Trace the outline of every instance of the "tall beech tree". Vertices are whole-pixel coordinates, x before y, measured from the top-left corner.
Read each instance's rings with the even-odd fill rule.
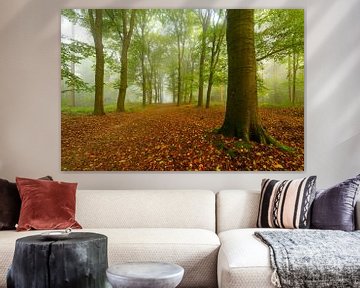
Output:
[[[165,22],[171,26],[171,31],[173,35],[176,40],[177,54],[177,105],[179,106],[182,101],[182,95],[183,91],[182,86],[183,77],[182,72],[182,67],[184,56],[185,46],[188,30],[188,24],[189,26],[188,20],[189,20],[186,9],[178,9],[174,10],[167,11],[167,17],[164,18]]]
[[[198,16],[202,27],[201,42],[201,48],[199,64],[199,72],[198,103],[197,107],[202,107],[203,105],[203,101],[204,79],[204,70],[206,53],[207,43],[207,33],[210,23],[211,16],[212,14],[212,10],[210,9],[197,9],[196,13]]]
[[[241,138],[245,141],[253,141],[265,144],[276,143],[276,141],[268,135],[262,127],[258,113],[257,85],[256,80],[256,62],[254,32],[254,9],[227,9],[227,25],[226,34],[228,61],[228,87],[225,119],[223,124],[219,131],[222,135]]]
[[[104,79],[104,55],[102,39],[103,11],[104,10],[98,9],[95,10],[95,16],[93,9],[88,9],[88,14],[91,32],[94,40],[96,55],[95,81],[95,95],[94,108],[93,115],[105,115],[103,101]]]
[[[221,50],[222,43],[225,35],[225,31],[226,23],[223,15],[224,11],[220,9],[218,13],[212,14],[217,17],[211,17],[213,18],[217,18],[217,20],[212,19],[214,23],[210,35],[210,55],[209,74],[207,91],[206,98],[206,108],[210,107],[211,94],[212,88],[214,81],[214,76],[219,58]]]
[[[147,88],[146,81],[146,62],[145,64],[146,58],[146,45],[147,23],[149,19],[148,15],[147,10],[140,10],[138,13],[139,30],[140,38],[140,57],[141,63],[142,85],[142,105],[145,106],[146,104],[146,96],[147,96],[146,92]]]
[[[111,19],[113,27],[114,27],[119,37],[120,51],[121,49],[120,58],[120,74],[119,87],[116,110],[118,112],[125,112],[125,100],[128,83],[128,52],[130,45],[135,23],[136,10],[121,9],[119,10],[106,10],[109,18]]]
[[[128,12],[125,9],[121,10],[122,18],[122,33],[123,37],[121,53],[121,61],[120,80],[120,84],[117,102],[117,112],[125,112],[125,99],[127,87],[128,83],[127,84],[128,62],[128,58],[127,56],[133,32],[135,21],[136,10],[131,10],[130,15],[130,20],[128,20]],[[127,26],[129,21],[129,27]]]

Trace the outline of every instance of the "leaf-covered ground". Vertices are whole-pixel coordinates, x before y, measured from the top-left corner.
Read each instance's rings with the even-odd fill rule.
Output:
[[[140,111],[131,113],[110,113],[104,116],[62,114],[61,139],[61,163],[63,171],[90,170],[101,171],[105,170],[128,171],[185,171],[189,170],[202,171],[277,170],[304,170],[304,113],[303,108],[260,108],[260,113],[263,125],[271,135],[284,144],[293,148],[291,152],[284,151],[272,146],[262,145],[254,143],[249,144],[235,138],[227,138],[213,132],[222,125],[224,114],[224,108],[216,107],[209,109],[201,109],[190,106],[163,105],[152,106]]]

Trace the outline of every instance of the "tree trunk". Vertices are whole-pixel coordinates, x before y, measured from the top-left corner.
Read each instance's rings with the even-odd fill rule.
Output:
[[[127,13],[128,13],[125,9],[122,11],[123,23],[123,28],[122,26],[123,31],[122,35],[123,35],[122,43],[121,58],[120,81],[120,84],[117,102],[117,107],[116,112],[125,112],[125,101],[127,86],[127,79],[128,61],[127,57],[128,51],[130,44],[134,26],[135,22],[135,10],[132,10],[131,13],[129,31],[127,25]]]
[[[211,58],[210,62],[209,75],[207,91],[206,105],[206,109],[210,107],[211,96],[211,92],[213,84],[213,79],[216,68],[218,62],[221,49],[221,45],[225,34],[225,20],[221,26],[219,26],[220,17],[219,17],[213,31],[211,45]]]
[[[241,138],[245,141],[253,141],[263,143],[270,143],[270,138],[262,128],[258,114],[257,88],[256,81],[256,64],[254,38],[254,10],[246,9],[229,9],[227,12],[227,31],[226,36],[227,42],[228,64],[228,88],[225,120],[219,132],[226,136]]]
[[[221,103],[222,103],[226,102],[224,100],[224,94],[223,90],[224,88],[222,82],[220,85],[220,99]]]
[[[155,99],[154,97],[154,102],[156,105],[158,97],[157,81],[157,72],[158,71],[154,70],[154,79],[153,83],[155,96],[154,94]]]
[[[201,47],[201,52],[199,66],[199,81],[198,100],[198,107],[202,107],[203,105],[203,96],[204,76],[204,66],[206,50],[206,37],[207,25],[203,25],[203,31]]]
[[[207,90],[206,104],[206,108],[209,108],[210,106],[211,97],[211,93],[213,82],[213,73],[214,75],[213,71],[210,71]]]
[[[121,59],[120,80],[120,85],[118,93],[117,106],[117,112],[125,112],[125,99],[127,87],[127,64],[128,66],[127,52],[128,46],[127,48],[125,43],[124,42],[121,54]]]
[[[289,53],[288,58],[288,68],[287,66],[288,72],[287,76],[288,80],[288,88],[289,100],[291,104],[292,102],[292,67],[291,60],[291,56]]]
[[[14,288],[34,287],[39,288],[62,288],[66,287],[89,288],[98,288],[106,286],[106,270],[108,266],[107,253],[107,237],[101,234],[84,232],[76,233],[70,234],[66,240],[44,240],[41,235],[28,236],[17,240],[12,265],[7,277],[7,288]]]
[[[146,79],[145,62],[145,55],[143,51],[141,54],[141,59],[142,77],[142,105],[145,106],[146,104],[146,88],[147,90],[146,83]]]
[[[191,73],[190,86],[189,90],[190,88],[189,102],[187,103],[191,104],[193,100],[193,91],[194,75],[194,64],[192,60],[191,65]]]
[[[293,62],[292,79],[292,102],[293,106],[295,104],[296,94],[296,80],[298,65],[298,58],[295,51],[293,53]]]
[[[153,102],[153,93],[152,82],[152,78],[150,78],[149,85],[149,104],[152,104]]]
[[[141,18],[140,16],[141,24],[140,23],[141,38],[141,63],[142,83],[142,105],[145,106],[146,106],[146,88],[147,90],[146,83],[146,74],[145,59],[146,39],[145,35],[146,23],[146,14],[140,14]]]
[[[94,20],[93,10],[89,8],[88,12],[90,23],[91,31],[94,39],[96,55],[95,83],[95,93],[94,110],[93,115],[104,115],[103,95],[104,77],[104,56],[102,38],[102,21],[103,23],[102,16],[102,9],[95,9],[95,18]]]
[[[207,31],[209,26],[211,15],[211,10],[207,9],[205,13],[206,14],[202,14],[201,10],[199,11],[199,15],[202,26],[202,34],[201,49],[199,67],[199,81],[198,100],[198,107],[202,107],[203,105],[203,99],[204,79],[204,66],[206,51],[207,46],[206,48]]]
[[[173,104],[177,103],[176,102],[176,94],[177,96],[176,91],[176,74],[175,76],[176,72],[174,70],[171,77],[172,85],[172,90],[173,100]]]
[[[178,65],[177,72],[178,76],[177,87],[178,88],[177,95],[177,106],[179,106],[181,102],[181,90],[182,92],[181,85],[181,50],[180,41],[180,37],[178,34],[177,38],[178,56]]]
[[[75,91],[75,86],[74,84],[71,88],[70,95],[70,104],[73,108],[74,107],[76,106]],[[74,41],[75,38],[75,24],[72,23],[71,28],[71,36]],[[72,61],[71,64],[71,72],[74,76],[75,74],[75,65],[76,65],[74,61]]]
[[[214,68],[214,64],[215,58],[214,60],[215,54],[214,55],[215,51],[214,52],[215,46],[214,48],[215,44],[213,40],[212,44],[211,59],[210,63],[208,85],[207,89],[206,104],[206,108],[209,108],[210,106],[211,95],[211,91],[213,83],[213,77],[215,66]]]

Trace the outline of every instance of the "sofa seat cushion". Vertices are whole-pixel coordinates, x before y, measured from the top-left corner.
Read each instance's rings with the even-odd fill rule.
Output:
[[[93,232],[103,234],[108,237],[108,259],[109,265],[113,265],[117,263],[143,261],[159,261],[175,263],[183,267],[185,270],[184,278],[179,287],[216,287],[216,270],[218,251],[220,244],[219,239],[215,233],[211,231],[202,229],[158,228],[110,229],[100,229],[92,229],[72,230],[75,232]],[[0,287],[6,287],[6,276],[7,270],[11,263],[14,251],[16,239],[22,237],[41,233],[45,231],[28,231],[24,232],[6,231],[1,231],[0,234],[0,267]]]
[[[101,233],[107,235],[109,239],[108,257],[110,266],[116,263],[143,261],[154,261],[169,262],[177,264],[183,267],[185,271],[183,279],[179,287],[216,287],[216,270],[218,251],[220,244],[218,237],[214,232],[208,230],[198,229],[158,228],[138,228],[136,229],[105,229],[107,230],[96,229]]]
[[[274,287],[271,283],[272,270],[270,264],[270,257],[269,248],[262,242],[254,236],[254,231],[271,230],[275,229],[255,228],[250,228],[248,229],[237,229],[221,232],[219,235],[221,246],[218,259],[218,278],[219,288],[256,287],[262,287],[267,288]]]

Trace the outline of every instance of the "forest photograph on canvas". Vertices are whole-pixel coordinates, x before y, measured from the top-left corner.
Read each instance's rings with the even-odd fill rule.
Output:
[[[304,9],[63,9],[61,13],[61,171],[304,171]]]

